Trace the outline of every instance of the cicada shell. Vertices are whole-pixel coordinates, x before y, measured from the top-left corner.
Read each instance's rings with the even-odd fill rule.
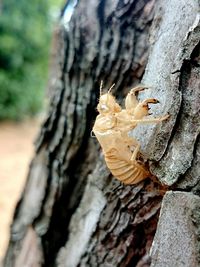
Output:
[[[114,97],[110,92],[110,89],[106,94],[101,94],[97,108],[99,114],[96,119],[94,124],[93,131],[102,148],[107,166],[115,177],[125,184],[135,184],[151,176],[151,174],[148,170],[141,157],[140,146],[136,139],[129,137],[128,133],[137,126],[138,123],[158,123],[168,118],[168,115],[160,118],[146,118],[149,114],[149,104],[155,104],[159,101],[153,98],[144,100],[140,103],[137,99],[136,94],[140,91],[145,89],[145,87],[139,86],[132,89],[127,96],[125,102],[125,107],[123,110],[116,101]]]

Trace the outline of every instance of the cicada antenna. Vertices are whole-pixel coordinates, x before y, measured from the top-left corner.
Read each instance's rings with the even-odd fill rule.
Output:
[[[100,91],[100,98],[102,94],[103,83],[103,80],[101,80],[99,91]]]
[[[115,82],[109,89],[107,93],[107,104],[108,102],[108,98],[110,93],[112,89],[115,85]]]
[[[112,89],[115,85],[115,83],[109,88],[108,93],[109,94],[110,93]]]

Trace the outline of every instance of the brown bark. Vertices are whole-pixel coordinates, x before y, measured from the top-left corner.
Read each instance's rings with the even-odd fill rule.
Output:
[[[199,60],[198,56],[199,46],[199,33],[197,13],[198,4],[193,0],[188,6],[187,1],[170,1],[170,2],[149,0],[141,1],[80,0],[74,8],[72,16],[68,23],[62,20],[56,31],[55,52],[50,82],[51,102],[47,118],[42,127],[36,145],[36,154],[31,164],[26,186],[20,202],[17,206],[11,230],[11,236],[4,266],[64,266],[68,267],[83,266],[151,266],[149,252],[156,229],[162,197],[159,186],[149,179],[134,186],[125,186],[111,176],[106,166],[100,149],[96,139],[90,137],[90,133],[96,114],[95,108],[98,98],[100,81],[103,80],[106,88],[116,82],[114,92],[120,103],[131,87],[139,83],[146,67],[143,83],[150,85],[152,88],[143,93],[141,97],[154,96],[162,102],[152,109],[155,115],[170,113],[170,121],[154,126],[138,127],[134,133],[141,142],[143,155],[149,159],[150,168],[160,181],[175,189],[192,191],[199,194],[198,158],[199,108]],[[185,19],[184,26],[180,19],[182,15]],[[70,0],[64,13],[69,11]],[[34,250],[34,257],[28,250]]]

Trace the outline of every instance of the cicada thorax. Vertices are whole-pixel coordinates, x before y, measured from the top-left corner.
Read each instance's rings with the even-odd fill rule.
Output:
[[[151,176],[150,172],[146,169],[146,167],[144,163],[140,161],[132,161],[124,158],[120,158],[119,155],[118,151],[115,149],[111,149],[111,150],[105,153],[104,152],[105,159],[107,166],[110,170],[114,177],[115,177],[119,180],[125,184],[135,184]]]

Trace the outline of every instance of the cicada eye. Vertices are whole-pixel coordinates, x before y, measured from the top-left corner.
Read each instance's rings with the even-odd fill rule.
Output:
[[[105,111],[109,110],[107,106],[108,105],[102,104],[101,106],[101,110]]]

